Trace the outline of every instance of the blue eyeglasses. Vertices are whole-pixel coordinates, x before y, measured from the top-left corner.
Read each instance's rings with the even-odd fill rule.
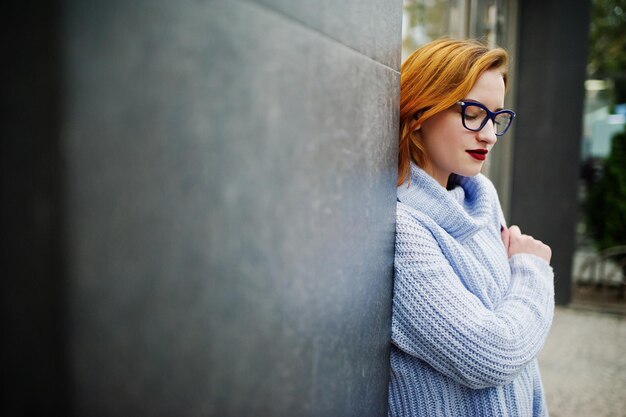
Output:
[[[513,111],[506,109],[492,112],[485,106],[479,102],[467,101],[460,101],[456,103],[461,106],[462,123],[465,128],[472,131],[480,131],[486,124],[488,120],[492,120],[494,127],[495,135],[500,136],[504,135],[511,125],[512,122],[515,117],[515,113]]]

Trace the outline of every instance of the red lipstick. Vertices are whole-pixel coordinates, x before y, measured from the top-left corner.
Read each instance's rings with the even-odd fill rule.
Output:
[[[484,149],[476,149],[472,150],[467,150],[466,152],[468,153],[474,158],[481,161],[485,160],[488,152],[488,150]]]

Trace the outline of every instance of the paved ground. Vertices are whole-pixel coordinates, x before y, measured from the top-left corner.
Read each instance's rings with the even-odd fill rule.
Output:
[[[539,359],[551,417],[626,417],[626,314],[616,314],[613,310],[591,309],[586,306],[577,307],[557,307],[553,325],[545,347],[541,353]]]

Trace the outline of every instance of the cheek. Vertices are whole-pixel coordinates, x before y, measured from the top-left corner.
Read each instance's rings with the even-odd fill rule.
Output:
[[[440,161],[450,163],[454,161],[458,158],[458,150],[464,148],[467,132],[463,127],[458,113],[446,113],[437,115],[423,123],[422,127],[420,130],[425,150],[430,159],[434,158]]]
[[[459,114],[448,112],[441,114],[439,114],[423,123],[422,130],[431,140],[444,141],[450,140],[451,136],[456,136],[460,133],[460,129],[462,126]]]
[[[463,140],[462,136],[462,132],[458,132],[458,130],[449,125],[445,125],[434,131],[429,131],[425,136],[425,140],[426,150],[440,156],[450,155],[454,154],[454,150],[462,145]]]

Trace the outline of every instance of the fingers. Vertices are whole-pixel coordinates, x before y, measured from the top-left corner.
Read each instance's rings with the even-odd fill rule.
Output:
[[[520,228],[514,225],[508,228],[508,244],[507,249],[509,257],[510,257],[518,253],[527,253],[535,255],[545,260],[549,263],[552,255],[550,247],[542,242],[533,238],[532,236],[522,234]],[[504,231],[503,229],[502,234],[503,242],[504,240],[506,244]]]
[[[523,242],[527,241],[527,237],[522,234],[520,229],[517,225],[513,225],[509,227],[509,242],[508,251],[509,257],[514,255],[522,250],[521,246]]]
[[[516,225],[512,225],[509,229],[510,235],[510,239],[514,239],[519,238],[522,234],[520,228]]]
[[[538,243],[539,249],[537,256],[541,257],[542,259],[546,260],[546,262],[550,263],[552,252],[551,248],[540,240],[535,241]]]
[[[506,248],[508,254],[508,250],[510,243],[510,232],[509,230],[506,226],[502,226],[501,229],[501,237],[505,248]]]

